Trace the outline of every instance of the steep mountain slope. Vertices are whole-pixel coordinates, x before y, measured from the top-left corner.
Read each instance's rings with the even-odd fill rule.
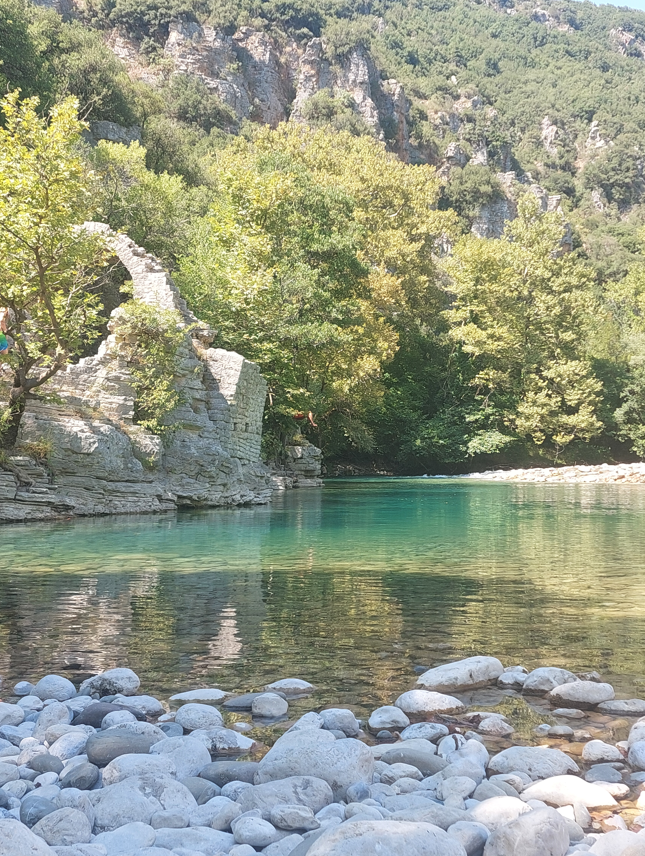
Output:
[[[563,0],[539,6],[525,0],[479,3],[468,0],[385,0],[355,4],[321,1],[310,3],[245,0],[241,3],[152,0],[89,0],[72,8],[67,0],[59,0],[61,12],[99,30],[108,47],[125,63],[131,78],[164,91],[172,78],[186,76],[202,85],[223,104],[219,126],[236,133],[244,121],[275,124],[286,120],[333,124],[380,137],[406,161],[435,163],[450,181],[444,199],[481,235],[498,234],[505,217],[512,215],[512,171],[523,184],[538,183],[569,212],[577,236],[603,275],[621,276],[635,249],[637,231],[645,220],[642,134],[645,127],[645,13]]]

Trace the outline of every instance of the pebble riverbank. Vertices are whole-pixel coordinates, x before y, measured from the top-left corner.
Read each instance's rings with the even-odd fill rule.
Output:
[[[197,688],[162,701],[140,692],[140,679],[128,668],[117,668],[89,678],[78,688],[63,676],[48,675],[34,684],[25,681],[3,689],[0,704],[0,856],[284,856],[565,856],[585,852],[599,856],[645,856],[645,699],[616,700],[614,689],[596,673],[578,675],[558,667],[504,667],[497,658],[479,656],[417,672],[416,685],[360,722],[349,708],[317,709],[314,686],[300,679],[281,679],[257,692],[234,696],[218,688]],[[288,714],[294,699],[308,700],[312,709],[294,721]],[[476,704],[496,694],[506,702],[508,714]],[[281,733],[270,748],[267,735]]]
[[[640,463],[612,465],[607,464],[597,465],[573,466],[516,469],[512,470],[496,470],[469,474],[460,478],[467,478],[491,481],[506,481],[560,483],[583,484],[588,483],[645,484],[645,461]]]

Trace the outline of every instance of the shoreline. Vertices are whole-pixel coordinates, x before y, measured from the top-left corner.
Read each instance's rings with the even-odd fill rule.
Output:
[[[521,468],[509,470],[493,470],[454,476],[454,478],[488,481],[508,481],[542,483],[583,484],[645,484],[645,462],[611,465],[607,464],[593,465],[579,465],[556,467]]]
[[[194,689],[162,700],[141,693],[139,677],[128,668],[116,668],[87,679],[79,688],[57,674],[5,688],[0,703],[0,853],[4,856],[113,856],[172,856],[190,851],[191,856],[254,856],[342,856],[371,854],[379,841],[408,856],[508,856],[509,839],[534,853],[546,834],[554,841],[549,856],[571,856],[575,853],[613,854],[645,852],[645,699],[619,700],[597,672],[577,675],[561,668],[505,666],[495,657],[477,656],[431,668],[409,679],[410,688],[358,721],[350,708],[320,707],[314,686],[303,679],[283,678],[253,692],[234,695],[216,687]],[[294,700],[310,709],[294,721],[288,710]],[[490,702],[502,692],[504,704]]]

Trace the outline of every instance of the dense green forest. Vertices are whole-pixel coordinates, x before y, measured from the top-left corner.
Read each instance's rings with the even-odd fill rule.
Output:
[[[83,219],[103,219],[164,260],[193,310],[218,331],[217,345],[235,350],[259,363],[270,387],[265,429],[265,454],[272,458],[300,432],[323,449],[328,460],[406,472],[459,470],[521,462],[626,460],[645,456],[645,187],[642,137],[645,131],[645,13],[581,2],[479,4],[470,0],[385,0],[352,4],[336,0],[94,0],[58,11],[13,0],[0,0],[0,84],[5,92],[0,161],[0,305],[10,307],[12,348],[3,360],[13,377],[10,402],[0,418],[5,446],[13,442],[24,403],[47,378],[94,347],[110,310],[129,295],[100,242],[74,229]],[[269,126],[237,110],[200,74],[178,73],[165,47],[173,21],[205,25],[229,38],[243,26],[266,35],[277,55],[292,56],[320,36],[324,61],[340,74],[356,56],[367,57],[383,86],[395,79],[406,89],[405,151],[401,150],[401,120],[380,113],[379,123],[367,121],[349,85],[322,87],[305,102],[298,119]],[[157,359],[142,387],[141,423],[160,434],[176,400],[169,379],[175,347],[171,317],[150,317],[133,305],[130,321]],[[477,223],[501,206],[512,218],[503,234],[480,238]],[[97,138],[96,121],[138,131],[130,145]],[[107,46],[115,33],[136,47],[136,75]],[[311,411],[314,424],[293,417]],[[243,73],[230,62],[226,74]]]

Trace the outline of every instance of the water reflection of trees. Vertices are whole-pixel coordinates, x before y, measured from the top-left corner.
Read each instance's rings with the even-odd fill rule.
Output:
[[[409,482],[383,487],[376,482],[332,486],[323,493],[303,490],[278,499],[272,509],[245,509],[174,517],[78,521],[67,526],[7,527],[2,530],[5,565],[0,575],[0,674],[33,677],[74,664],[79,675],[126,662],[146,676],[146,688],[164,691],[191,683],[216,681],[231,688],[248,688],[288,674],[305,677],[322,687],[321,701],[349,702],[368,693],[373,701],[389,702],[398,689],[409,684],[413,663],[428,665],[454,655],[484,652],[529,665],[547,662],[627,675],[645,675],[645,491],[638,488]]]

